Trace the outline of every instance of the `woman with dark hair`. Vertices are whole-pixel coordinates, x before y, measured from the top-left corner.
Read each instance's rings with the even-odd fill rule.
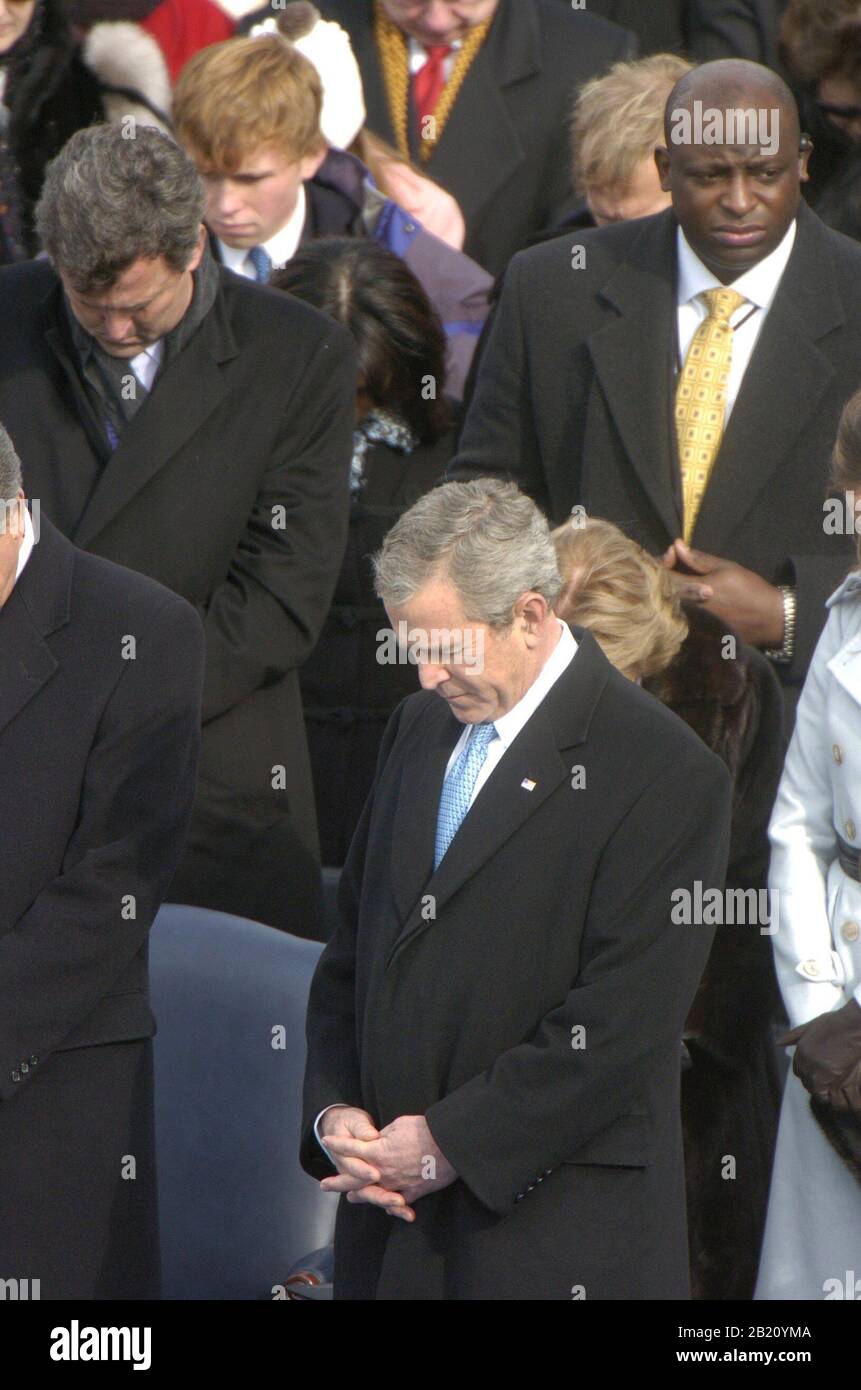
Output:
[[[848,401],[841,418],[834,455],[835,514],[858,538],[858,564],[828,601],[829,616],[809,667],[769,829],[772,851],[769,886],[779,900],[780,928],[772,937],[778,979],[792,1031],[778,1041],[795,1047],[793,1069],[786,1078],[756,1298],[801,1300],[855,1298],[861,1248],[861,774],[861,512],[861,390]]]
[[[99,23],[80,45],[74,37],[62,0],[0,0],[0,265],[30,258],[40,250],[33,225],[33,210],[42,188],[46,167],[76,130],[94,123],[132,115],[143,123],[165,125],[171,90],[166,65],[156,42],[134,23]]]
[[[371,240],[337,237],[310,242],[271,278],[271,285],[296,295],[336,320],[352,334],[358,350],[357,424],[351,470],[352,505],[348,544],[331,610],[317,647],[300,674],[316,798],[323,864],[341,866],[372,781],[385,723],[401,698],[419,687],[414,663],[383,661],[389,647],[378,636],[389,625],[385,611],[374,592],[370,557],[399,516],[441,479],[454,448],[453,410],[440,390],[445,377],[446,335],[422,287],[402,260]]]

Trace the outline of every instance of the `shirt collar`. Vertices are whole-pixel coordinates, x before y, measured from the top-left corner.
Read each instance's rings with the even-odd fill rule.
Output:
[[[261,244],[269,256],[275,269],[283,267],[297,251],[306,219],[307,209],[307,198],[304,183],[299,186],[296,207],[287,222],[267,241]],[[224,265],[234,271],[240,271],[245,264],[249,248],[234,248],[229,246],[219,238],[218,243]]]
[[[143,383],[148,390],[150,389],[163,357],[164,339],[159,339],[146,347],[129,362],[134,373],[139,379],[143,378]]]
[[[420,56],[423,62],[427,59],[428,49],[429,45],[425,45],[420,41],[409,35],[408,40],[410,53],[413,58]],[[462,46],[463,42],[463,38],[457,38],[448,42],[447,46],[454,52],[458,52]]]
[[[692,249],[681,227],[677,227],[677,262],[678,266],[677,301],[679,306],[689,303],[704,291],[719,288],[731,288],[743,296],[746,300],[764,310],[769,308],[778,288],[792,251],[797,230],[797,221],[794,220],[776,249],[725,287],[703,263]]]
[[[29,510],[25,507],[25,516],[24,520],[25,532],[23,541],[19,550],[16,577],[16,582],[20,577],[31,555],[35,542],[35,534]]]
[[[160,362],[163,351],[163,338],[160,338],[143,348],[131,361],[136,362],[140,361],[145,358],[157,364]]]
[[[577,651],[577,643],[567,623],[557,618],[560,629],[559,639],[535,680],[518,702],[507,712],[493,721],[502,744],[507,750],[555,682],[567,667]]]

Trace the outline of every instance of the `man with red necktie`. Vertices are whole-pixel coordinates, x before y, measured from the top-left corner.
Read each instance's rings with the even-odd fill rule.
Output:
[[[457,199],[468,229],[463,250],[495,275],[532,234],[561,221],[574,210],[576,200],[570,190],[567,143],[564,136],[574,94],[581,84],[616,62],[636,55],[636,41],[627,31],[590,13],[561,6],[557,0],[319,0],[323,18],[336,20],[350,35],[363,78],[369,129],[396,147]]]
[[[451,66],[446,62],[454,50],[452,44],[432,44],[425,47],[426,59],[412,78],[412,97],[420,135],[428,117],[432,117],[447,81]]]

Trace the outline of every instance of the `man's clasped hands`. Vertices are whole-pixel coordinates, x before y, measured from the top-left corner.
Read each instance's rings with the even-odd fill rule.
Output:
[[[346,1105],[331,1108],[322,1115],[319,1128],[326,1147],[339,1171],[337,1175],[321,1180],[323,1190],[345,1193],[347,1202],[376,1204],[389,1214],[410,1222],[415,1220],[414,1202],[429,1193],[449,1186],[459,1176],[436,1144],[424,1116],[401,1116],[379,1131],[367,1111]]]

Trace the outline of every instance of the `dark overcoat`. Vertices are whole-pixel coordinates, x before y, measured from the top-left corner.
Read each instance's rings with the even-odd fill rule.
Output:
[[[730,785],[724,766],[678,718],[612,668],[590,634],[573,628],[580,647],[483,786],[435,874],[432,869],[436,820],[445,767],[462,727],[440,696],[422,691],[401,702],[386,731],[375,781],[341,878],[338,929],[322,955],[311,991],[301,1160],[318,1179],[334,1171],[312,1132],[315,1117],[327,1105],[342,1101],[366,1109],[380,1127],[403,1115],[424,1114],[437,1144],[460,1176],[452,1185],[418,1200],[414,1224],[394,1220],[379,1209],[340,1201],[335,1240],[336,1299],[676,1299],[689,1293],[679,1095],[681,1033],[715,929],[673,921],[673,891],[723,885],[728,846]]]
[[[0,1279],[39,1279],[41,1299],[142,1298],[158,1296],[159,1278],[150,1037],[155,1033],[147,982],[147,935],[178,860],[192,804],[199,747],[204,644],[200,621],[189,605],[151,580],[75,549],[42,514],[38,542],[0,614],[0,1046]]]
[[[318,930],[319,860],[315,813],[297,670],[315,644],[330,603],[346,540],[349,501],[348,478],[355,413],[355,350],[347,332],[309,306],[219,268],[217,300],[187,344],[165,366],[113,452],[82,385],[65,323],[61,286],[49,262],[38,261],[0,270],[0,319],[16,329],[0,337],[0,414],[24,462],[25,489],[77,545],[152,576],[196,606],[204,619],[207,650],[199,788],[187,848],[171,898],[253,917],[308,937]]]

